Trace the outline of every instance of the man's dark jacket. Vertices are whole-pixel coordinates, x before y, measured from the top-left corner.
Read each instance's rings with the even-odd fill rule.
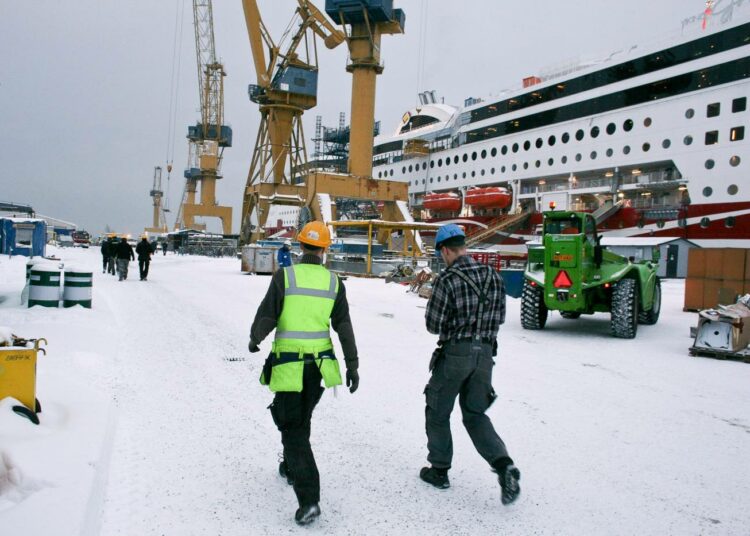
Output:
[[[152,248],[150,243],[146,240],[141,240],[136,247],[136,252],[138,255],[138,260],[149,260],[152,253]]]
[[[135,259],[134,253],[131,245],[125,241],[120,241],[116,246],[116,257],[119,259]]]

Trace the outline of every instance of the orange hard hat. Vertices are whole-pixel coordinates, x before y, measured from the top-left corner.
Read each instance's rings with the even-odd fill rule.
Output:
[[[322,221],[314,221],[307,223],[299,233],[297,239],[299,242],[313,246],[324,248],[330,246],[331,242],[330,233],[327,226]]]

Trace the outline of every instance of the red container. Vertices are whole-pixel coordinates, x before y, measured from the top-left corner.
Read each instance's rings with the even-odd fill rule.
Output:
[[[512,195],[506,188],[498,187],[487,187],[485,188],[476,188],[468,190],[465,195],[466,203],[471,206],[479,208],[505,208],[510,205],[512,199]]]
[[[455,193],[437,193],[435,194],[429,194],[425,195],[424,201],[423,205],[425,209],[439,211],[460,211],[462,203],[459,195]]]

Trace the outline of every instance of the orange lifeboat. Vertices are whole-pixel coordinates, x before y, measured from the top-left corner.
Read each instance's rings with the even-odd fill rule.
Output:
[[[423,205],[425,209],[439,211],[460,211],[462,204],[460,196],[456,193],[448,193],[437,193],[425,195]]]
[[[506,188],[500,187],[486,187],[484,188],[476,188],[468,190],[465,195],[465,200],[468,205],[479,208],[505,208],[510,205],[512,199],[512,195]]]

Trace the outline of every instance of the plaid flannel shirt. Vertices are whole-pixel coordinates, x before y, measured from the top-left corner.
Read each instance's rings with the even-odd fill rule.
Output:
[[[468,338],[478,335],[482,338],[495,341],[500,325],[504,323],[506,300],[504,285],[500,274],[490,267],[480,264],[467,254],[458,258],[451,267],[461,271],[471,279],[481,291],[489,270],[492,278],[487,293],[489,300],[485,305],[481,319],[476,319],[479,307],[479,297],[469,284],[459,276],[447,270],[440,274],[433,286],[432,295],[427,304],[425,317],[428,332],[439,335],[441,341]]]

